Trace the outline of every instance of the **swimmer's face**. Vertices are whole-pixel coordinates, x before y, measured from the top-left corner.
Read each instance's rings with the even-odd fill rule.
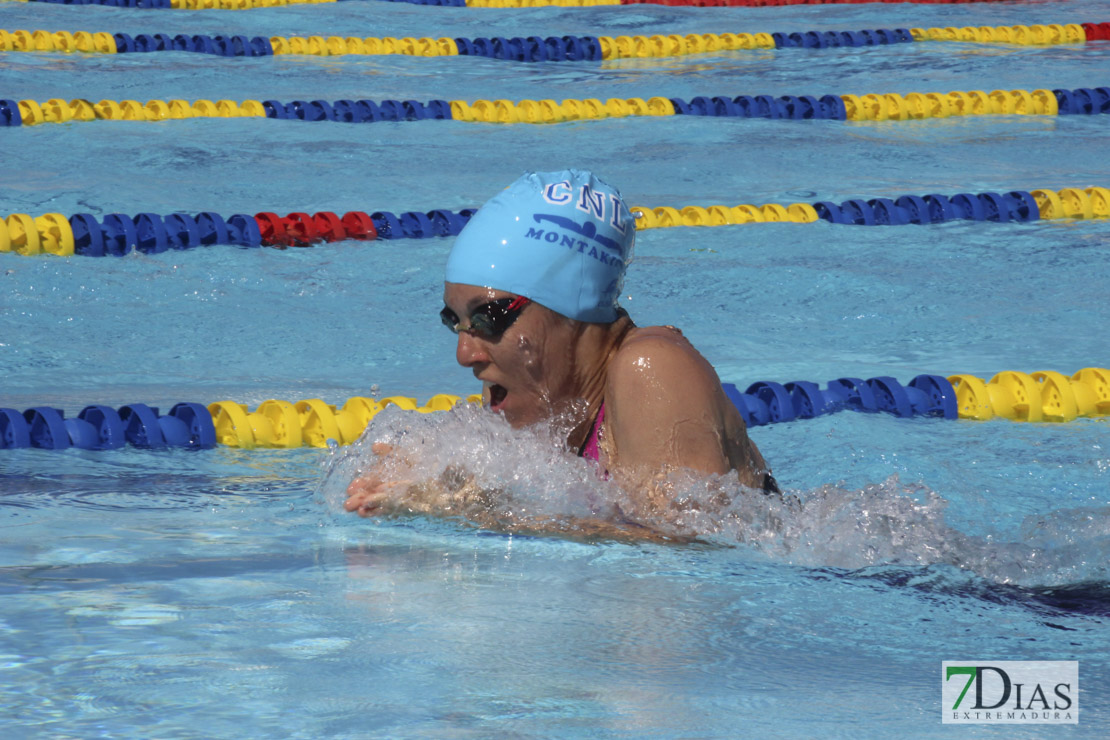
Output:
[[[501,336],[485,337],[478,333],[463,330],[458,333],[456,356],[458,364],[471,369],[476,377],[483,382],[483,395],[489,408],[504,415],[507,421],[516,428],[538,422],[550,416],[574,396],[573,358],[570,348],[574,346],[575,327],[573,322],[536,303],[528,303]],[[444,305],[457,316],[462,327],[468,326],[474,310],[497,299],[514,298],[513,294],[488,288],[445,282]]]

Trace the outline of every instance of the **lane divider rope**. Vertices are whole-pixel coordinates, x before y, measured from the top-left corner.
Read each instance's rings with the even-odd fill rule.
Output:
[[[35,217],[26,214],[12,214],[0,220],[0,253],[7,252],[28,256],[43,254],[62,256],[123,256],[133,251],[151,254],[215,245],[250,247],[270,246],[281,248],[347,240],[369,241],[379,239],[422,238],[457,235],[476,210],[465,209],[459,212],[440,210],[401,213],[352,211],[340,216],[332,212],[305,213],[297,212],[282,216],[272,212],[262,212],[255,215],[236,214],[226,218],[214,212],[167,214],[142,213],[133,216],[113,212],[101,218],[85,213],[67,217],[56,212]]]
[[[279,55],[339,56],[344,55],[476,56],[523,62],[562,61],[603,61],[627,58],[655,58],[751,49],[818,48],[856,47],[927,41],[950,41],[1038,46],[1082,43],[1110,39],[1110,23],[1083,23],[1020,26],[869,29],[858,31],[829,31],[669,35],[458,38],[421,38],[313,36],[305,37],[250,37],[238,35],[137,34],[94,32],[0,30],[0,51],[80,53],[144,53],[164,51],[183,51],[233,57],[259,57]]]
[[[47,101],[0,99],[0,127],[34,126],[39,124],[114,120],[153,122],[191,118],[266,118],[315,122],[363,123],[435,120],[504,124],[544,124],[636,116],[677,116],[760,118],[783,120],[894,121],[985,115],[1096,115],[1110,113],[1110,87],[1073,89],[1002,90],[937,93],[826,95],[819,98],[811,95],[699,96],[689,100],[662,97],[621,99],[511,100],[444,101],[387,100],[291,101],[174,100],[120,101],[52,98]]]
[[[464,400],[458,396],[439,393],[420,406],[415,398],[395,396],[379,400],[352,396],[340,408],[315,398],[292,403],[272,398],[252,411],[244,404],[224,400],[206,405],[188,402],[175,404],[167,414],[139,402],[115,409],[102,405],[87,405],[76,417],[67,419],[61,409],[38,405],[23,411],[0,407],[0,449],[33,448],[59,450],[73,448],[96,450],[117,449],[126,445],[149,448],[181,447],[208,448],[220,445],[245,449],[268,448],[327,447],[330,440],[342,445],[356,441],[372,418],[389,405],[425,414],[450,409]],[[839,411],[886,412],[905,418],[925,416],[953,419],[987,420],[996,417],[1029,422],[1067,422],[1082,417],[1110,416],[1110,370],[1089,366],[1068,377],[1054,370],[1031,373],[1004,371],[986,381],[971,375],[917,375],[905,386],[889,375],[864,379],[847,377],[829,381],[824,389],[810,381],[752,383],[743,393],[733,384],[724,384],[725,391],[750,427],[814,417]],[[480,394],[466,397],[467,403],[482,403]]]
[[[722,205],[648,208],[633,207],[637,230],[682,226],[714,226],[766,222],[812,223],[820,219],[838,224],[865,225],[924,225],[956,220],[991,221],[995,222],[1101,218],[1110,217],[1110,190],[1099,187],[1065,188],[1058,191],[1043,189],[1002,193],[963,193],[951,196],[936,194],[899,196],[894,198],[850,199],[837,204],[825,200],[811,204],[799,203],[783,206],[778,204],[727,206]]]
[[[341,0],[10,0],[20,2],[36,2],[72,5],[97,5],[124,8],[151,9],[204,10],[209,9],[232,10],[246,10],[278,7],[292,5],[333,3]]]
[[[935,416],[951,419],[987,420],[996,417],[1019,421],[1067,422],[1078,418],[1110,415],[1110,369],[1089,367],[1078,371],[1069,378],[1054,370],[1028,374],[1015,371],[1002,371],[986,382],[972,375],[960,374],[947,377],[925,374],[916,376],[905,387],[892,377],[883,376],[868,379],[842,378],[829,381],[824,389],[811,382],[803,381],[781,384],[766,381],[752,384],[741,394],[733,384],[724,384],[725,392],[741,412],[749,426],[814,417],[847,408],[859,411],[886,411],[900,417]]]
[[[1000,2],[1005,0],[387,0],[391,2],[403,2],[424,5],[473,8],[478,7],[487,8],[580,7],[607,5],[623,5],[654,4],[675,7],[772,7],[794,5],[855,4],[877,2],[905,2],[931,4],[956,4]]]
[[[534,7],[580,7],[652,4],[680,7],[759,7],[807,4],[854,4],[876,2],[907,2],[931,4],[954,4],[1000,2],[1005,0],[388,0],[424,5],[455,7],[505,8]],[[211,9],[244,10],[303,4],[315,4],[336,2],[341,0],[11,0],[21,2],[41,2],[77,5],[105,5],[115,7],[150,9],[177,9],[192,10]]]
[[[224,217],[216,212],[130,215],[115,213],[98,218],[85,212],[68,217],[56,212],[37,216],[17,213],[0,218],[0,253],[67,256],[122,256],[134,251],[152,254],[212,245],[294,247],[347,240],[365,241],[456,236],[477,210],[467,208],[457,212],[439,209],[427,212],[352,211],[340,216],[333,212],[296,212],[281,216],[272,212]],[[1097,187],[1023,191],[899,196],[895,198],[850,199],[839,203],[828,202],[782,204],[632,207],[637,231],[684,226],[704,227],[758,223],[813,223],[820,220],[847,225],[924,225],[956,220],[1004,222],[1067,219],[1100,219],[1110,217],[1110,189]]]

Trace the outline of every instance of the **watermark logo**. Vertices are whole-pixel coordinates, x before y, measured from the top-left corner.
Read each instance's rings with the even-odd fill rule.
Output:
[[[978,723],[999,724],[1077,724],[1079,715],[1078,661],[975,661],[943,661],[942,666],[942,722],[957,724]]]

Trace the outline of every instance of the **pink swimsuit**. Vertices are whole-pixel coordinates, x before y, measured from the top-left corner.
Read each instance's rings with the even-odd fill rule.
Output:
[[[604,418],[605,409],[604,402],[602,402],[589,436],[580,453],[580,456],[597,461],[600,455],[599,440],[599,434]]]

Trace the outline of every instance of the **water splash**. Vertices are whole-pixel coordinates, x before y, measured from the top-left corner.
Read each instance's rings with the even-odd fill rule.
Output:
[[[1046,586],[1110,580],[1110,509],[1058,510],[1026,521],[1020,541],[1006,542],[962,532],[945,523],[946,499],[922,484],[905,485],[896,475],[854,491],[833,485],[773,497],[741,486],[731,477],[673,471],[658,480],[667,503],[653,507],[600,476],[595,465],[565,450],[565,424],[542,425],[514,431],[504,420],[475,406],[461,406],[449,412],[426,416],[389,408],[379,414],[356,444],[332,451],[323,462],[326,472],[316,492],[333,511],[341,511],[349,482],[373,470],[383,481],[429,481],[450,488],[465,479],[484,495],[463,505],[448,493],[434,507],[417,510],[505,531],[550,532],[575,536],[637,536],[651,533],[656,539],[734,547],[760,559],[813,568],[865,569],[886,566],[911,567],[952,566],[996,583]],[[380,443],[394,446],[395,454],[376,455],[371,448]]]

